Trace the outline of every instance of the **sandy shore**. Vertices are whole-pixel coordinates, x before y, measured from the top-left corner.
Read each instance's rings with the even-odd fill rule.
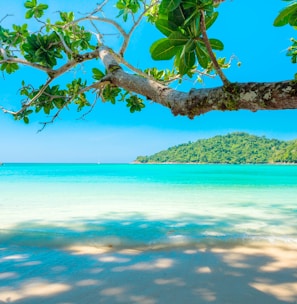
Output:
[[[0,303],[35,304],[59,304],[132,303],[151,304],[162,303],[166,304],[181,303],[250,303],[254,304],[281,303],[297,303],[297,245],[261,243],[263,244],[236,245],[227,247],[210,245],[189,248],[159,249],[152,250],[132,249],[101,248],[82,246],[74,246],[65,250],[8,246],[0,246]]]

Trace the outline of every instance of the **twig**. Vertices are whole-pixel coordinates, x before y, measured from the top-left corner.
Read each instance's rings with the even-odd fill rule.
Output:
[[[124,35],[124,41],[119,53],[122,57],[125,52],[128,46],[130,39],[132,35],[132,34],[141,21],[144,16],[147,12],[148,11],[155,5],[156,5],[156,2],[153,3],[153,4],[146,8],[145,7],[143,11],[140,15],[136,21],[134,19],[134,23],[129,32],[125,37]],[[134,18],[134,15],[133,16]]]
[[[16,115],[17,115],[21,113],[29,107],[43,94],[46,89],[54,79],[55,78],[49,78],[47,81],[35,96],[28,102],[22,105],[22,108],[18,111],[13,114]]]
[[[65,41],[63,37],[59,32],[55,31],[55,32],[59,37],[66,52],[67,53],[70,55],[74,54],[73,53],[72,51],[68,46]]]
[[[112,25],[121,33],[124,38],[127,37],[127,33],[125,31],[121,26],[120,24],[113,20],[108,18],[104,18],[91,15],[89,16],[83,17],[76,20],[70,23],[65,25],[64,28],[74,24],[76,24],[82,21],[93,20],[102,22],[107,23]]]
[[[79,119],[83,120],[84,118],[92,112],[97,102],[98,98],[97,95],[93,103],[92,104],[90,109],[82,115]]]
[[[0,21],[0,23],[6,19],[7,17],[12,16],[14,15],[10,14],[6,14]]]
[[[91,20],[90,22],[95,29],[97,33],[93,33],[95,36],[99,45],[102,44],[102,35],[94,22]]]
[[[93,15],[97,13],[102,10],[103,7],[107,4],[109,0],[104,0],[101,4],[97,4],[98,6],[90,13],[85,13],[85,15]],[[81,13],[79,14],[84,14],[82,13]]]
[[[26,60],[18,58],[13,58],[9,57],[3,60],[0,60],[0,65],[4,63],[16,63],[25,65],[41,70],[45,72],[49,75],[53,72],[53,70],[42,65],[35,63],[30,62]],[[2,47],[1,49],[1,54],[2,52]]]

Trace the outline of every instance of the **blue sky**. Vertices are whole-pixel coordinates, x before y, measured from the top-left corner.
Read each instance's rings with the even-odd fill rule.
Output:
[[[274,138],[287,139],[297,138],[296,111],[292,110],[280,111],[262,111],[254,113],[248,111],[208,113],[192,120],[184,117],[174,117],[169,110],[151,102],[147,102],[143,112],[131,114],[124,104],[112,105],[108,103],[97,103],[96,108],[84,120],[79,119],[82,115],[74,110],[65,112],[61,116],[53,125],[49,125],[43,132],[39,133],[40,121],[44,121],[44,117],[35,114],[30,125],[15,121],[8,115],[0,114],[0,136],[1,140],[0,162],[131,162],[139,155],[148,155],[173,145],[235,131],[243,131]],[[241,63],[241,68],[237,67],[235,59],[231,69],[225,72],[230,81],[244,82],[251,81],[276,81],[292,79],[297,69],[285,55],[291,37],[296,34],[290,27],[276,28],[271,25],[278,12],[287,3],[277,0],[248,1],[236,0],[227,0],[219,7],[220,16],[209,35],[224,41],[225,49],[218,55],[227,57],[236,56]],[[159,32],[143,23],[135,33],[127,57],[130,62],[141,68],[157,65],[170,67],[170,62],[152,62],[148,51],[151,43],[162,36]],[[22,78],[37,84],[41,76],[33,73],[31,69],[22,69],[17,75],[10,77],[6,75],[0,78],[0,105],[16,107],[20,99],[17,90]],[[50,4],[50,13],[59,10],[90,11],[98,1],[86,1],[82,10],[81,1],[56,1],[43,1]],[[22,7],[17,0],[8,1],[0,0],[0,7],[6,8],[1,10],[0,19],[7,13],[15,15],[5,19],[6,24],[19,20],[23,12]],[[210,87],[220,85],[219,80],[206,80],[202,87]],[[176,88],[182,90],[188,90],[193,84],[187,81],[183,86]]]

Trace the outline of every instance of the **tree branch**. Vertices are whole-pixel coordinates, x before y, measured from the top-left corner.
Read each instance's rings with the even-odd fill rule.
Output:
[[[14,16],[11,14],[7,14],[2,18],[0,19],[0,23],[2,23],[7,17]]]
[[[59,68],[55,70],[50,70],[50,71],[49,75],[53,78],[56,78],[68,71],[73,67],[80,63],[97,58],[99,57],[98,52],[98,50],[93,50],[95,51],[90,52],[80,55],[76,55],[74,59],[69,61],[65,64]]]
[[[109,73],[109,81],[114,85],[124,89],[144,96],[148,99],[171,109],[173,114],[187,116],[190,118],[215,110],[226,111],[231,111],[243,109],[250,110],[254,112],[260,110],[293,109],[297,109],[297,81],[288,81],[269,83],[230,83],[226,88],[225,86],[207,89],[193,89],[189,92],[178,91],[163,85],[154,80],[135,75],[128,74],[120,67],[111,71],[110,67],[119,65],[108,48],[102,47],[99,50],[100,57]]]
[[[73,24],[76,24],[82,21],[88,20],[90,21],[94,21],[94,20],[110,24],[114,26],[121,34],[124,38],[124,39],[128,36],[124,29],[122,28],[120,24],[113,20],[112,19],[104,18],[96,16],[91,15],[89,16],[83,17],[74,21],[71,23],[67,24],[67,26],[69,26]]]
[[[54,31],[58,36],[60,39],[64,48],[65,52],[69,54],[70,55],[74,54],[73,53],[72,51],[68,46],[63,38],[63,37],[58,31]]]
[[[18,111],[14,113],[14,115],[18,115],[25,111],[28,108],[44,93],[46,89],[54,79],[50,78],[47,81],[38,92],[33,98],[26,103],[22,105],[22,108]]]
[[[205,43],[206,48],[216,71],[225,86],[228,86],[230,83],[222,71],[220,66],[219,65],[215,55],[212,50],[206,31],[205,18],[204,12],[202,9],[200,12],[200,25],[204,43]]]
[[[141,21],[144,16],[156,3],[154,3],[149,6],[150,7],[145,8],[138,18],[134,23],[134,24],[130,30],[126,37],[124,37],[124,41],[119,53],[122,57],[125,52],[127,48],[132,35],[132,34]]]
[[[18,58],[13,58],[9,57],[3,60],[0,60],[0,65],[4,63],[15,63],[24,65],[32,67],[36,69],[42,70],[43,71],[47,73],[47,74],[51,74],[51,73],[53,70],[42,65],[35,63],[30,62],[26,60]]]

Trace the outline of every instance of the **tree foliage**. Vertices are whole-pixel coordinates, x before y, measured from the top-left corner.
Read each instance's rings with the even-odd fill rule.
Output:
[[[215,53],[224,50],[224,44],[216,37],[208,37],[208,30],[215,24],[219,14],[218,6],[225,0],[117,0],[115,7],[106,0],[96,6],[93,11],[77,18],[74,12],[61,12],[53,19],[45,17],[49,6],[34,0],[29,0],[24,3],[26,21],[22,24],[14,24],[9,28],[5,28],[1,24],[8,15],[0,20],[0,69],[4,75],[16,73],[22,65],[41,71],[46,75],[46,79],[37,86],[32,85],[29,78],[21,82],[19,93],[24,98],[17,109],[8,109],[2,104],[2,110],[13,115],[17,119],[28,123],[30,114],[42,111],[47,115],[52,115],[49,122],[53,122],[63,109],[67,109],[71,103],[76,105],[78,111],[87,108],[93,108],[97,100],[114,103],[125,102],[131,113],[144,109],[145,99],[152,100],[171,109],[174,114],[186,115],[191,118],[197,115],[213,110],[229,110],[248,109],[255,111],[262,109],[280,109],[297,108],[297,83],[292,81],[269,84],[245,84],[231,83],[222,71],[231,65],[225,57],[220,57]],[[164,35],[152,44],[149,51],[153,60],[170,60],[169,69],[159,69],[155,66],[140,70],[126,60],[127,49],[134,32],[141,22],[149,22]],[[222,82],[222,87],[211,89],[194,89],[189,92],[176,91],[171,85],[189,78],[196,82],[202,75],[213,77],[218,75]],[[288,25],[296,29],[297,15],[297,0],[289,0],[286,7],[279,13],[274,22],[275,27]],[[92,77],[83,75],[71,79],[64,76],[75,67],[93,59]],[[106,35],[104,24],[116,30],[121,37],[118,46]],[[297,63],[297,41],[292,37],[292,45],[288,49],[287,55],[291,57],[293,63]],[[95,98],[91,101],[91,92],[95,92]]]
[[[287,25],[291,26],[295,29],[297,29],[297,2],[294,0],[289,0],[289,5],[282,10],[277,17],[274,22],[274,26],[283,26]],[[289,47],[287,52],[287,56],[290,56],[291,58],[292,63],[297,63],[297,41],[295,38],[291,38],[292,44],[293,45]],[[297,79],[297,72],[295,75],[295,79]]]
[[[150,156],[141,156],[137,157],[136,162],[145,163],[208,163],[241,164],[245,164],[280,163],[297,163],[297,141],[286,142],[274,139],[268,139],[265,137],[260,137],[243,133],[233,133],[223,136],[218,136],[208,139],[202,139],[192,143],[178,145]]]

